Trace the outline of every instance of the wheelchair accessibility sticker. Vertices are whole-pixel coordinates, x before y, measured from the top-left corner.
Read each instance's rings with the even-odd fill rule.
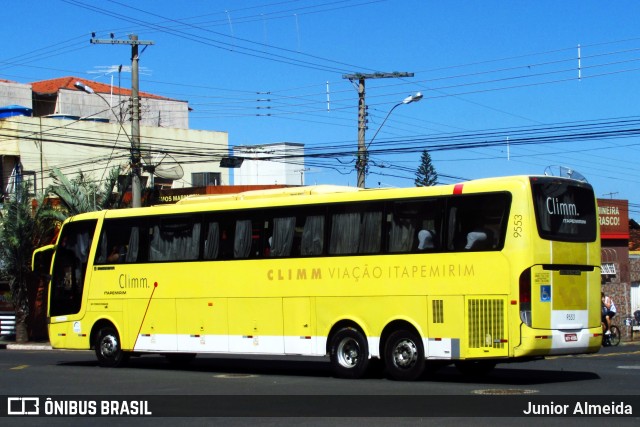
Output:
[[[541,285],[540,288],[540,301],[543,302],[550,302],[551,300],[551,286],[549,285]]]

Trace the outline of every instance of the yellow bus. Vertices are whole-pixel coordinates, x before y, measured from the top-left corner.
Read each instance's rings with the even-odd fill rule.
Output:
[[[62,225],[52,262],[48,314],[50,340],[53,348],[94,349],[101,366],[121,366],[131,354],[160,353],[172,360],[189,360],[199,353],[328,356],[337,377],[361,378],[373,359],[381,359],[389,377],[401,380],[418,379],[428,362],[454,363],[464,372],[487,371],[498,363],[555,355],[597,352],[601,344],[600,303],[600,243],[594,191],[588,183],[558,177],[519,176],[475,180],[453,185],[396,189],[364,189],[330,186],[303,187],[188,198],[175,205],[86,213],[70,218]]]

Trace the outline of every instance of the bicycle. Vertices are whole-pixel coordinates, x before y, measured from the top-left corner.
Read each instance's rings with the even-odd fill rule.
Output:
[[[621,337],[619,328],[615,325],[611,325],[609,329],[611,334],[604,334],[603,332],[602,345],[603,347],[614,346],[618,346],[620,342],[620,337]]]

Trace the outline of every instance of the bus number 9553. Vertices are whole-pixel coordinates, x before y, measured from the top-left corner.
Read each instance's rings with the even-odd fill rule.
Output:
[[[523,227],[523,216],[521,215],[514,215],[514,217],[513,236],[516,238],[522,237]]]

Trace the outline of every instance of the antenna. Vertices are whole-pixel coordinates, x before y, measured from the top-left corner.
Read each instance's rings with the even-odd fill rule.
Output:
[[[545,168],[544,175],[549,176],[553,176],[562,177],[584,182],[588,182],[586,178],[580,173],[571,168],[563,166],[549,166]]]
[[[148,164],[143,166],[143,170],[150,173],[150,185],[153,189],[155,184],[154,179],[155,176],[163,179],[174,180],[180,180],[184,175],[184,171],[181,165],[171,156],[165,153],[156,153]]]

